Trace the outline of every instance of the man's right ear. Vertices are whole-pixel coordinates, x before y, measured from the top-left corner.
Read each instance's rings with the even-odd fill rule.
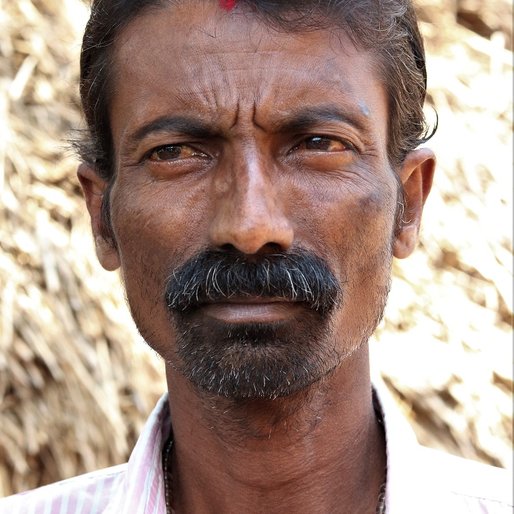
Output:
[[[95,170],[88,164],[83,162],[78,166],[77,175],[83,191],[88,211],[90,215],[92,230],[94,238],[97,257],[101,265],[108,271],[113,271],[119,268],[120,264],[119,254],[115,245],[105,237],[106,231],[104,225],[104,220],[102,214],[102,206],[105,192],[107,191],[107,182],[99,176]]]

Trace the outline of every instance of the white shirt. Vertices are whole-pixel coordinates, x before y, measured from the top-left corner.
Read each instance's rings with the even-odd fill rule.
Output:
[[[382,385],[375,389],[383,412],[386,437],[387,461],[386,514],[511,514],[513,510],[512,476],[509,472],[419,446],[411,428],[399,412],[394,402]],[[151,414],[127,464],[83,475],[0,500],[0,514],[166,514],[161,457],[163,446],[170,432],[170,419],[167,396],[164,394]]]

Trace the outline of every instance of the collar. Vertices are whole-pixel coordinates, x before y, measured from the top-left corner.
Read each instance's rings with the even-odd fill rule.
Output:
[[[456,500],[448,493],[443,492],[448,489],[441,484],[438,476],[430,466],[422,449],[418,443],[413,430],[409,423],[403,416],[384,383],[380,380],[374,380],[373,389],[382,410],[386,437],[387,471],[386,500],[386,514],[444,514],[458,511],[452,509],[452,503]]]

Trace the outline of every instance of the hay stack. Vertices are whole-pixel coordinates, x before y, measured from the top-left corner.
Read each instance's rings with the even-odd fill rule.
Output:
[[[447,2],[424,0],[420,5],[420,16],[427,43],[429,78],[429,103],[438,110],[440,128],[430,145],[436,152],[439,162],[434,189],[425,211],[420,249],[411,258],[396,263],[394,283],[384,325],[376,337],[381,344],[375,345],[375,362],[412,419],[422,443],[464,456],[507,467],[512,467],[512,254],[512,28],[512,3],[508,0],[499,0],[475,5],[470,1]],[[475,32],[456,23],[464,13]],[[489,39],[478,35],[488,23]],[[429,120],[433,113],[429,107],[427,113]]]
[[[140,359],[136,332],[124,304],[117,277],[104,272],[95,261],[89,226],[75,175],[76,161],[65,146],[71,130],[80,126],[77,98],[79,36],[86,18],[86,8],[76,1],[50,0],[21,0],[0,2],[0,169],[1,204],[0,217],[0,495],[29,488],[67,476],[124,461],[146,415],[163,388],[160,366],[149,356]]]
[[[161,364],[140,342],[127,311],[117,276],[101,270],[94,256],[88,222],[75,175],[76,162],[65,148],[71,130],[81,125],[76,88],[79,39],[87,13],[78,0],[0,0],[0,496],[125,460],[149,410],[164,387]],[[512,320],[511,267],[512,252],[511,181],[512,54],[504,48],[512,43],[512,33],[492,13],[511,10],[508,0],[483,3],[474,19],[470,14],[470,2],[453,2],[461,11],[440,10],[441,2],[423,0],[423,28],[428,38],[431,100],[439,111],[441,127],[434,145],[441,159],[435,193],[428,206],[421,248],[412,259],[398,264],[387,320],[375,338],[374,361],[414,423],[423,442],[504,466],[510,464],[512,366],[510,332]],[[474,33],[456,23],[457,18],[472,27],[478,16],[492,31]]]

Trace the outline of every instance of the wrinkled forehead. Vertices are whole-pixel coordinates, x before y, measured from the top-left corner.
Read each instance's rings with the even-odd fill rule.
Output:
[[[118,36],[115,46],[115,62],[125,65],[138,61],[140,57],[148,62],[148,53],[152,54],[157,65],[164,52],[170,52],[175,59],[175,64],[193,65],[203,61],[209,65],[216,54],[224,58],[218,62],[222,70],[226,63],[232,61],[242,64],[246,61],[272,61],[273,55],[288,47],[292,57],[310,56],[318,64],[317,68],[328,66],[339,58],[361,52],[368,58],[372,57],[370,53],[355,47],[343,30],[334,26],[327,27],[326,20],[321,23],[321,28],[316,30],[311,27],[318,25],[315,20],[309,20],[309,25],[303,30],[292,31],[268,20],[264,21],[261,15],[251,11],[248,7],[237,5],[235,1],[227,0],[187,0],[183,1],[166,2],[158,7],[144,12],[131,21]],[[328,80],[334,76],[328,75]]]
[[[207,119],[230,117],[242,106],[252,105],[260,120],[270,119],[275,112],[286,111],[300,104],[341,103],[347,111],[352,107],[365,117],[372,115],[384,118],[387,108],[383,90],[377,77],[373,57],[370,52],[356,48],[342,30],[334,28],[294,32],[277,29],[246,10],[234,9],[230,11],[220,8],[219,2],[192,2],[188,1],[149,11],[137,17],[122,30],[116,43],[114,57],[114,95],[110,112],[122,113],[123,123],[137,123],[145,117],[154,117],[168,110],[194,111]],[[376,132],[385,129],[385,124],[376,124]],[[112,130],[116,132],[116,119]]]

